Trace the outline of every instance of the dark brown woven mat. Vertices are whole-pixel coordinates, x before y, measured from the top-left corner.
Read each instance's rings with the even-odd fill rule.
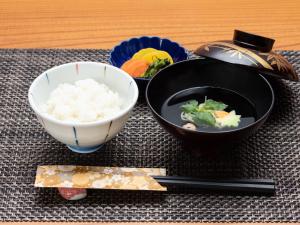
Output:
[[[108,50],[24,50],[7,49],[0,51],[0,221],[18,221],[22,220],[33,221],[207,221],[211,222],[232,221],[261,221],[287,221],[300,222],[300,96],[300,84],[286,81],[278,81],[273,83],[277,93],[274,111],[264,127],[230,153],[225,153],[218,157],[212,158],[202,157],[196,158],[183,150],[181,143],[163,131],[153,118],[145,103],[140,100],[124,130],[114,139],[108,143],[105,150],[86,155],[74,153],[52,138],[42,129],[29,107],[27,100],[27,93],[30,83],[43,71],[53,66],[72,61],[87,60],[107,62]],[[77,202],[65,201],[60,197],[55,189],[35,189],[33,185],[36,167],[45,164],[70,164],[138,167],[165,167],[170,175],[181,175],[207,177],[223,177],[274,178],[277,182],[276,197],[231,195],[183,190],[174,190],[166,193],[90,190],[87,198]],[[294,65],[300,75],[300,52],[292,51],[282,52]]]

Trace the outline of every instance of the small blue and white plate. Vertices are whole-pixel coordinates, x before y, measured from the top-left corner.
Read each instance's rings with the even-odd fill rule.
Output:
[[[188,59],[188,54],[187,50],[177,43],[165,38],[155,37],[144,36],[140,37],[133,38],[123,41],[112,49],[109,59],[109,63],[119,68],[137,52],[142,49],[147,48],[153,48],[165,51],[169,53],[173,59],[174,63],[182,61]],[[139,88],[140,93],[144,93],[145,90],[150,78],[134,78]]]

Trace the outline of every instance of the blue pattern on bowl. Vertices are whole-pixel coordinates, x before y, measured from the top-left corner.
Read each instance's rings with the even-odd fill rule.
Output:
[[[144,36],[142,37],[129,39],[122,42],[118,45],[113,48],[110,54],[109,63],[119,68],[123,65],[123,63],[131,58],[135,53],[144,48],[150,48],[148,47],[154,48],[159,50],[163,50],[169,53],[173,59],[174,63],[188,59],[188,54],[186,50],[176,42],[173,42],[168,39],[157,37],[152,37]]]
[[[92,153],[102,148],[103,146],[104,148],[104,144],[99,145],[90,147],[83,147],[75,146],[67,145],[68,148],[72,151],[78,153]]]

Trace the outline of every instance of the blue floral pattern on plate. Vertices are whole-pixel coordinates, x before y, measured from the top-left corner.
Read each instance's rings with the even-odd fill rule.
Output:
[[[157,37],[152,37],[144,36],[137,38],[132,38],[128,40],[122,42],[118,45],[113,48],[110,54],[109,60],[110,64],[111,64],[119,68],[123,65],[123,63],[131,58],[135,53],[144,48],[153,48],[165,51],[169,53],[175,62],[182,61],[188,59],[188,54],[186,50],[181,46],[179,44],[168,39]]]
[[[169,53],[173,59],[174,62],[179,62],[185,60],[189,58],[188,51],[177,43],[165,38],[155,37],[144,36],[142,37],[132,38],[124,41],[119,44],[112,49],[109,59],[109,63],[119,68],[137,52],[142,49],[151,47],[156,49],[165,51]],[[143,94],[150,79],[148,78],[134,78],[139,88],[141,94]]]

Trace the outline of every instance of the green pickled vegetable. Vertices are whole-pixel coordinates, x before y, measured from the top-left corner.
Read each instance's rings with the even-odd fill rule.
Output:
[[[147,78],[151,78],[152,77],[160,70],[171,64],[170,60],[166,58],[164,59],[156,58],[158,59],[154,61],[154,62],[150,64],[148,68],[144,74],[143,77]]]

